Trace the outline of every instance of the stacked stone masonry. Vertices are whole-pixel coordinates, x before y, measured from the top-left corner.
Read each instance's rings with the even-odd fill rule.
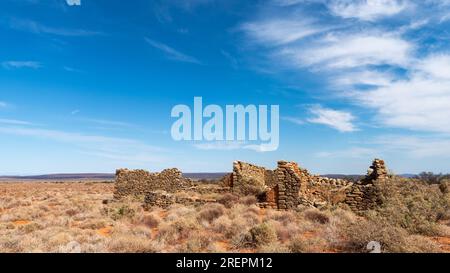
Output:
[[[120,169],[116,171],[115,189],[114,196],[117,200],[118,199],[128,196],[142,196],[152,191],[163,190],[169,193],[186,190],[193,186],[193,181],[182,176],[182,172],[175,168],[164,170],[160,173],[153,173],[143,170],[136,170]]]
[[[369,169],[366,177],[359,182],[351,182],[346,180],[329,178],[310,174],[306,169],[300,168],[296,162],[279,161],[276,170],[268,170],[262,167],[239,161],[233,162],[233,172],[222,179],[220,184],[212,185],[197,185],[193,180],[184,178],[178,169],[167,169],[159,173],[152,173],[142,170],[133,170],[123,169],[117,170],[114,197],[118,199],[131,195],[144,197],[144,207],[158,206],[165,208],[175,203],[190,205],[198,205],[216,201],[215,200],[190,197],[181,197],[175,193],[184,192],[194,192],[200,194],[223,194],[229,192],[239,192],[239,187],[244,187],[249,183],[253,186],[258,186],[263,192],[259,205],[264,208],[274,208],[283,210],[294,209],[301,207],[321,207],[346,205],[356,213],[375,208],[381,204],[377,182],[378,181],[389,177],[387,169],[383,160],[375,159]]]
[[[279,161],[277,169],[273,171],[238,161],[234,165],[231,184],[233,188],[239,187],[245,184],[250,178],[256,181],[260,181],[265,182],[266,190],[266,200],[262,200],[261,207],[271,207],[285,210],[297,208],[301,206],[312,207],[319,207],[346,205],[355,212],[359,212],[374,208],[380,205],[379,191],[376,185],[376,181],[388,178],[388,172],[383,160],[375,159],[368,172],[368,175],[361,181],[354,183],[341,179],[328,178],[310,174],[306,169],[301,169],[296,162]]]

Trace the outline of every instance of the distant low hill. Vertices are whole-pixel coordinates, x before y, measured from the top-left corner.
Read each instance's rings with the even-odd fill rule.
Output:
[[[82,180],[86,179],[101,180],[113,180],[115,176],[113,175],[115,174],[99,173],[78,173],[76,174],[47,174],[41,175],[19,176],[0,176],[0,179],[7,180],[7,179],[18,180],[74,180],[78,179]]]
[[[20,176],[0,176],[0,180],[114,180],[115,175],[111,173],[75,173],[73,174],[46,174],[42,175]],[[220,179],[228,173],[222,172],[216,173],[184,173],[183,176],[189,178],[197,180],[213,180]],[[320,176],[338,179],[343,179],[352,180],[356,181],[364,177],[363,175],[353,175],[332,174],[322,175]],[[416,176],[413,174],[403,174],[402,177],[410,178]]]
[[[47,174],[41,175],[19,176],[0,176],[0,180],[114,180],[115,175],[111,173],[75,173],[73,174]],[[189,178],[199,180],[203,179],[210,180],[218,179],[222,177],[228,173],[184,173],[183,176]]]

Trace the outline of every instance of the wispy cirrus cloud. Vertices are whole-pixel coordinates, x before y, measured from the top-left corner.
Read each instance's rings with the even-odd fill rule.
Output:
[[[102,32],[83,29],[76,29],[61,27],[57,27],[49,26],[45,25],[33,20],[25,19],[14,18],[10,20],[9,25],[12,29],[30,32],[36,34],[47,34],[59,36],[75,37],[92,36],[104,35],[104,33]]]
[[[0,101],[0,108],[6,108],[8,105],[9,104],[3,101]]]
[[[334,15],[339,16],[345,18],[355,18],[366,21],[373,21],[381,18],[395,15],[412,6],[411,5],[410,1],[404,0],[335,0],[333,1],[326,1],[327,6]]]
[[[372,34],[360,33],[341,33],[337,34],[331,34],[318,39],[307,46],[292,47],[280,50],[281,55],[285,55],[287,59],[293,60],[298,67],[312,67],[316,69],[347,69],[367,66],[384,65],[389,65],[406,66],[409,61],[409,55],[413,48],[412,44],[400,38],[393,35],[377,33]]]
[[[48,129],[35,128],[27,126],[17,126],[12,124],[10,125],[0,126],[0,134],[5,134],[14,135],[20,137],[27,137],[38,138],[67,144],[79,149],[82,153],[108,159],[115,159],[122,163],[142,163],[146,164],[151,163],[160,163],[165,160],[166,156],[164,154],[166,151],[160,147],[149,145],[140,141],[132,139],[106,136],[65,131]]]
[[[3,62],[2,63],[2,67],[6,69],[14,69],[25,68],[38,69],[42,67],[41,63],[40,62],[32,61],[5,61]]]
[[[136,125],[131,123],[119,121],[102,119],[90,118],[79,118],[78,120],[85,122],[91,123],[103,126],[123,127],[129,127],[127,128],[133,127],[137,127]]]
[[[330,151],[326,152],[320,152],[316,153],[316,157],[323,158],[373,158],[379,156],[380,150],[374,149],[376,148],[356,147],[350,147],[343,150]]]
[[[281,119],[298,125],[302,125],[305,124],[305,120],[297,117],[293,117],[289,116],[287,117],[282,117]]]
[[[353,132],[357,130],[356,126],[352,122],[356,119],[352,114],[348,112],[335,110],[323,107],[319,105],[317,105],[310,108],[309,110],[312,116],[306,120],[309,121],[307,122],[325,125],[337,130],[341,132]]]
[[[81,0],[66,0],[66,3],[70,6],[81,6]]]
[[[450,133],[445,121],[450,119],[450,109],[445,105],[450,105],[450,56],[447,40],[443,39],[440,31],[430,30],[443,22],[435,18],[450,12],[450,6],[440,1],[411,1],[359,0],[355,1],[335,0],[276,0],[277,7],[270,12],[266,7],[255,20],[242,24],[242,28],[248,40],[255,45],[259,45],[274,70],[281,65],[295,71],[315,73],[323,81],[323,89],[329,91],[319,95],[326,101],[333,94],[333,99],[338,99],[371,113],[369,122],[383,128],[390,127],[418,131],[440,133]],[[269,23],[283,21],[283,25],[295,24],[300,21],[310,23],[295,29],[299,33],[312,30],[320,30],[308,36],[291,37],[293,32],[285,33],[285,29],[275,24]],[[316,120],[326,125],[332,117],[318,114]],[[355,129],[350,123],[342,122],[340,130],[351,131]],[[337,115],[344,121],[350,121],[353,116],[347,115]],[[395,15],[397,20],[383,20]],[[307,9],[312,4],[314,8]]]
[[[17,125],[33,125],[33,123],[26,121],[14,119],[6,119],[0,118],[0,124]]]
[[[163,52],[168,59],[176,61],[190,63],[197,64],[201,64],[201,62],[197,59],[196,58],[183,53],[167,45],[157,41],[144,37],[145,41],[151,46]]]
[[[412,2],[408,0],[273,0],[273,3],[280,6],[288,7],[298,5],[303,5],[313,3],[321,4],[325,6],[332,15],[347,19],[352,18],[364,21],[373,21],[398,14],[408,9],[415,8]]]
[[[307,37],[324,31],[323,27],[316,26],[312,20],[303,18],[299,18],[294,20],[291,18],[287,19],[277,18],[263,20],[255,22],[244,23],[240,28],[249,35],[253,39],[267,46],[272,46],[283,45],[294,42]]]

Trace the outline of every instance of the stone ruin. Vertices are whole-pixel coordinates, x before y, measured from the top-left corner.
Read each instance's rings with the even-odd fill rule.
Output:
[[[221,183],[210,185],[201,185],[190,179],[184,178],[178,169],[168,169],[158,173],[152,173],[142,170],[133,170],[121,169],[116,172],[116,180],[114,198],[119,199],[129,195],[138,196],[143,196],[144,207],[158,206],[165,208],[175,203],[180,203],[188,205],[198,205],[216,201],[216,200],[193,197],[193,194],[177,195],[182,192],[205,194],[211,193],[222,194],[228,192],[244,192],[243,189],[250,186],[259,190],[258,199],[260,207],[284,210],[295,209],[301,207],[315,207],[320,208],[330,206],[347,206],[356,213],[375,208],[381,204],[378,187],[376,182],[389,177],[387,169],[383,160],[375,159],[366,176],[358,182],[352,182],[342,179],[328,178],[310,174],[306,169],[300,168],[296,162],[279,161],[277,169],[271,170],[240,161],[233,162],[233,172],[221,179]]]
[[[153,173],[143,170],[136,170],[120,169],[116,171],[115,186],[114,198],[119,199],[126,196],[137,196],[144,195],[151,191],[162,190],[170,193],[180,191],[186,190],[193,185],[193,181],[182,176],[182,172],[179,170],[174,168],[172,169],[166,169],[159,173]]]
[[[388,170],[385,165],[384,161],[380,159],[375,159],[372,164],[369,168],[366,177],[361,181],[364,183],[369,183],[369,184],[374,181],[379,180],[385,179],[389,177]]]

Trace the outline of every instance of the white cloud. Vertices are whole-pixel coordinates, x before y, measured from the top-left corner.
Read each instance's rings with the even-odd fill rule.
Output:
[[[303,119],[295,117],[282,117],[281,119],[298,125],[302,125],[306,123],[305,122]]]
[[[320,152],[316,154],[317,157],[324,158],[374,158],[378,156],[379,156],[379,150],[374,149],[370,148],[360,147],[352,147],[342,150],[327,152]]]
[[[243,24],[241,28],[253,39],[267,46],[280,45],[287,44],[301,39],[318,33],[323,31],[323,28],[314,26],[312,20],[298,19],[293,20],[292,18],[284,19],[275,18],[256,22],[247,23]]]
[[[70,6],[81,6],[81,0],[66,0],[66,3]]]
[[[104,35],[104,33],[100,32],[87,30],[83,29],[75,29],[56,27],[47,26],[32,20],[13,18],[10,22],[10,27],[17,30],[25,31],[37,34],[48,34],[60,36],[67,36],[80,37],[87,36]]]
[[[412,130],[441,132],[450,133],[450,127],[448,126],[450,118],[450,80],[440,80],[436,78],[425,78],[420,76],[414,75],[410,79],[393,82],[390,85],[377,88],[368,92],[360,91],[357,98],[365,105],[377,110],[377,117],[382,124],[394,127],[404,128]]]
[[[39,62],[31,61],[4,61],[6,62],[2,62],[2,66],[6,69],[24,68],[28,68],[37,69],[41,67],[41,65]]]
[[[36,128],[12,126],[0,126],[0,134],[8,134],[23,137],[31,137],[38,138],[65,143],[81,150],[81,152],[87,154],[109,159],[115,159],[123,163],[127,162],[134,163],[138,162],[145,163],[152,163],[150,162],[161,163],[165,158],[165,150],[159,147],[148,145],[140,141],[124,138],[119,138],[97,135],[84,134],[80,133]]]
[[[287,60],[294,61],[297,66],[304,67],[308,67],[312,66],[319,69],[353,68],[371,65],[393,65],[404,66],[408,64],[409,59],[409,55],[413,47],[410,43],[400,38],[393,36],[378,34],[371,34],[359,33],[357,34],[345,34],[331,35],[318,39],[314,45],[307,48],[303,47],[293,47],[280,50],[281,55],[285,55]]]
[[[82,73],[85,72],[79,69],[67,66],[63,66],[63,69],[68,72],[78,73]]]
[[[313,117],[307,119],[308,122],[313,123],[325,125],[335,129],[341,132],[352,132],[358,130],[352,122],[356,119],[350,112],[339,111],[327,108],[323,108],[322,106],[315,106],[309,109]]]
[[[148,38],[145,38],[145,41],[151,46],[164,52],[167,57],[168,58],[172,60],[183,62],[198,64],[202,64],[199,60],[194,57],[187,55],[172,48],[162,43],[152,40]]]
[[[425,3],[415,3],[417,9],[427,10],[408,20],[404,20],[394,27],[388,24],[356,22],[350,25],[346,20],[337,18],[332,30],[317,33],[303,40],[296,40],[292,33],[318,28],[317,24],[326,29],[328,22],[317,15],[313,21],[304,16],[298,16],[299,12],[280,13],[277,9],[271,16],[270,20],[247,23],[254,34],[250,37],[264,47],[274,69],[282,63],[294,69],[308,70],[323,78],[324,83],[334,91],[332,98],[342,98],[372,112],[367,122],[385,127],[402,128],[417,131],[449,133],[450,106],[450,53],[436,51],[440,44],[430,47],[420,41],[435,34],[429,32],[419,32],[419,38],[411,39],[411,31],[417,31],[436,23],[429,15],[431,10],[436,10],[436,6],[431,7],[428,5],[438,5],[439,15],[446,9],[436,1],[429,1]],[[301,2],[313,2],[325,4],[344,17],[353,15],[363,19],[371,20],[399,12],[412,6],[409,1],[343,1],[307,0],[305,1],[276,1],[280,4],[289,5],[300,4],[290,8],[295,10],[302,8]],[[343,121],[346,117],[349,124],[338,125],[341,131],[351,131],[355,129],[351,124],[352,114],[340,116]],[[300,26],[294,31],[286,31],[283,25],[295,25],[298,21],[311,23]],[[324,124],[331,124],[331,117],[321,115],[312,120]],[[278,18],[284,24],[269,24],[266,22],[277,22]],[[291,118],[291,122],[302,121]],[[268,14],[266,9],[263,14]]]
[[[336,88],[346,88],[351,87],[355,85],[383,86],[389,85],[394,81],[395,77],[392,73],[386,72],[382,72],[374,70],[364,69],[366,68],[354,71],[346,71],[342,73],[337,73],[337,75],[333,76],[331,81],[333,86]]]
[[[239,63],[237,59],[229,53],[227,51],[221,50],[221,54],[228,60],[230,64],[233,69],[237,69],[239,65]]]
[[[408,7],[408,1],[400,0],[333,0],[328,2],[328,7],[333,14],[345,18],[355,18],[366,21],[373,21],[382,17],[391,16],[400,13]]]
[[[0,108],[6,108],[8,105],[6,102],[0,101]]]
[[[420,158],[440,157],[445,158],[450,158],[450,140],[448,137],[436,136],[413,136],[391,135],[387,135],[376,138],[371,142],[374,144],[379,145],[380,149],[384,149],[385,151],[406,153],[409,157]]]
[[[289,6],[296,5],[302,3],[306,2],[304,1],[306,0],[273,0],[273,3],[280,6]]]
[[[1,119],[0,117],[0,124],[18,125],[32,125],[32,123],[25,121],[13,119]]]
[[[131,127],[136,127],[136,125],[126,122],[111,120],[100,119],[86,118],[81,118],[78,120],[82,121],[92,123],[99,125],[105,126],[122,127],[126,127],[130,128]]]
[[[426,58],[419,61],[415,68],[417,71],[422,72],[427,74],[426,76],[440,80],[450,80],[450,55],[444,54],[435,54],[437,55],[432,55]]]

